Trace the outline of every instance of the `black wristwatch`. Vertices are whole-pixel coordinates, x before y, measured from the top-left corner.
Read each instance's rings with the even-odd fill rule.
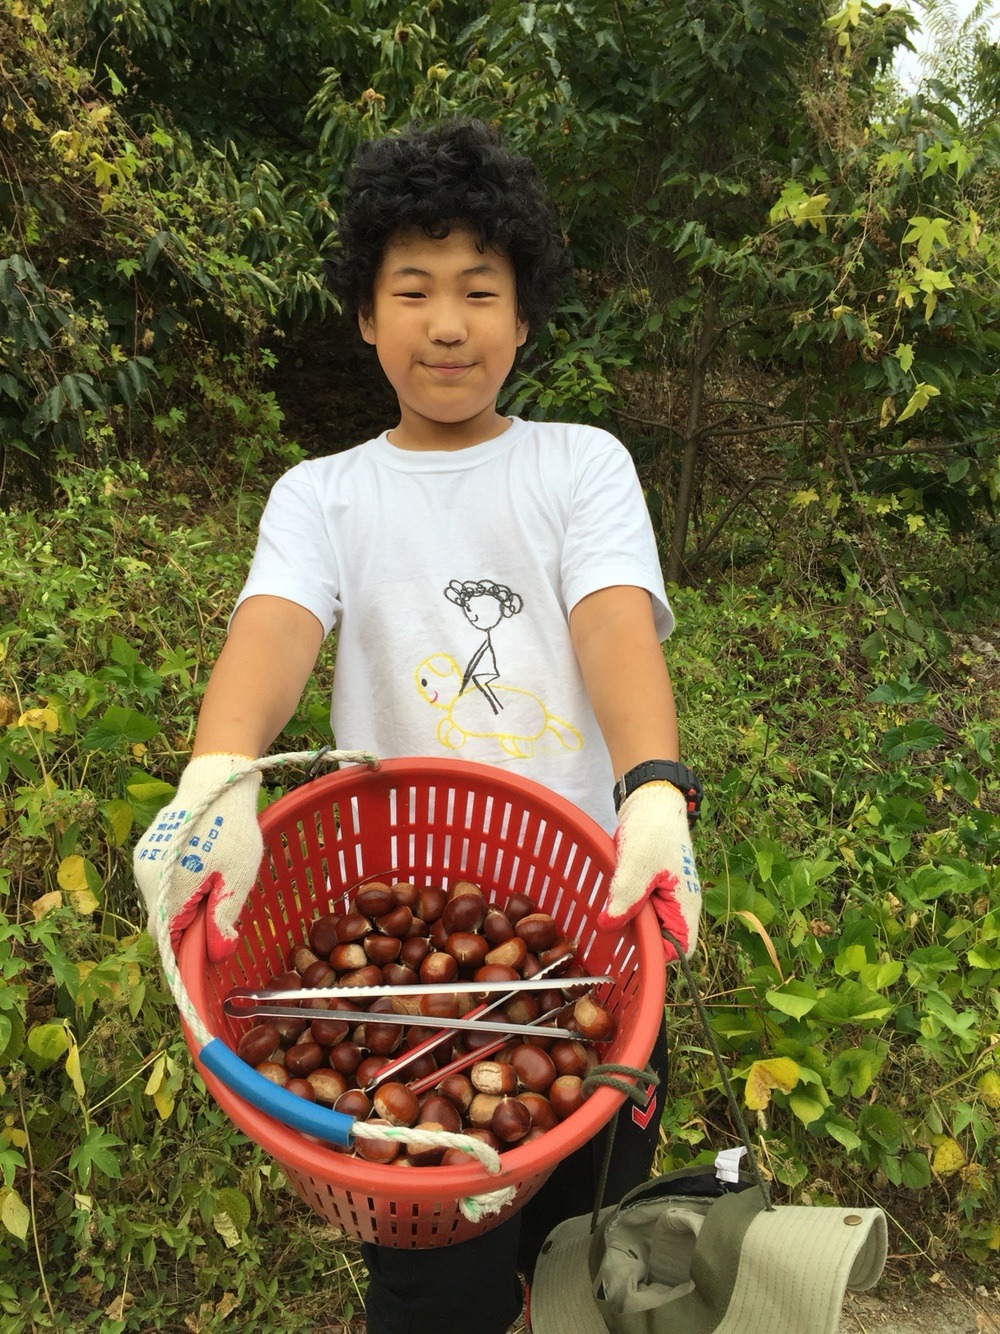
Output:
[[[689,768],[679,762],[662,760],[650,760],[640,764],[625,773],[615,783],[613,796],[616,813],[627,796],[643,785],[656,781],[665,781],[677,788],[686,799],[689,826],[693,827],[699,816],[702,794],[702,785],[696,774]]]

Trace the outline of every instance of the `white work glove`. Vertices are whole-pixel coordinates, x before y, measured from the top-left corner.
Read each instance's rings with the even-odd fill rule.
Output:
[[[686,958],[690,958],[696,948],[701,907],[701,891],[690,839],[686,797],[668,782],[650,782],[638,788],[621,803],[615,841],[618,862],[609,887],[608,902],[598,918],[599,927],[616,930],[637,915],[647,900],[651,902],[661,927],[669,931],[679,942]],[[676,958],[674,947],[664,939],[664,951],[667,962]]]
[[[240,939],[235,925],[250,889],[255,883],[264,848],[257,820],[257,797],[262,779],[258,771],[232,782],[193,823],[188,816],[221,784],[253,762],[250,756],[214,752],[192,760],[184,770],[174,799],[159,812],[136,847],[133,858],[134,874],[152,922],[162,892],[173,947],[194,917],[203,899],[207,901],[207,951],[213,963],[230,957]],[[161,889],[162,863],[177,838],[183,839],[187,849],[170,872],[165,886]]]

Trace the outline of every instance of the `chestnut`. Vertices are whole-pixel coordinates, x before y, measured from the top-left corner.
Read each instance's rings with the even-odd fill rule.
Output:
[[[497,945],[511,938],[514,934],[514,928],[505,913],[494,907],[489,907],[483,923],[482,932],[491,945]]]
[[[326,1056],[324,1048],[312,1040],[292,1046],[285,1054],[285,1067],[290,1076],[297,1078],[307,1076],[326,1062]]]
[[[489,1129],[495,1108],[501,1100],[500,1095],[479,1092],[474,1095],[467,1112],[467,1117],[471,1127]]]
[[[555,1113],[548,1098],[541,1093],[528,1091],[517,1094],[518,1098],[530,1111],[532,1126],[543,1130],[552,1128],[558,1124],[558,1118]]]
[[[544,968],[560,960],[570,963],[576,956],[577,943],[566,938],[562,938],[556,941],[554,945],[547,949],[543,949],[538,955],[539,961]]]
[[[439,918],[431,925],[428,936],[429,942],[432,949],[439,951],[443,951],[449,932],[442,918]]]
[[[396,904],[413,910],[419,901],[419,891],[413,883],[406,881],[395,883],[392,887],[393,896]]]
[[[335,978],[334,968],[325,960],[317,960],[308,966],[302,975],[301,986],[308,988],[325,988],[333,985]]]
[[[399,953],[399,959],[400,963],[416,970],[425,957],[431,952],[431,941],[426,937],[410,937],[402,942]]]
[[[338,980],[339,985],[343,987],[363,986],[370,987],[381,985],[383,980],[381,970],[375,965],[370,963],[364,966],[342,974]]]
[[[453,1102],[461,1113],[467,1111],[474,1095],[474,1089],[468,1077],[459,1072],[445,1077],[437,1087],[438,1093]]]
[[[423,1015],[445,1020],[458,1017],[459,1008],[458,997],[452,993],[443,992],[435,994],[424,995],[419,998],[419,1012]]]
[[[554,919],[548,914],[535,912],[520,918],[514,926],[515,934],[524,941],[527,949],[540,956],[543,951],[554,945],[560,935],[559,928]]]
[[[426,887],[420,891],[416,909],[420,917],[430,926],[437,921],[441,914],[447,901],[446,891],[439,887]]]
[[[582,1089],[582,1080],[579,1076],[565,1075],[559,1075],[550,1087],[548,1096],[552,1108],[559,1120],[564,1120],[581,1106],[584,1100]]]
[[[602,1042],[607,1040],[616,1032],[617,1022],[613,1014],[595,1001],[588,994],[576,1000],[573,1010],[573,1019],[582,1036],[592,1041]]]
[[[366,1088],[379,1071],[388,1063],[388,1058],[383,1056],[371,1055],[362,1059],[355,1069],[355,1079],[359,1087]]]
[[[440,1164],[446,1150],[443,1144],[428,1145],[412,1143],[407,1146],[407,1154],[411,1164],[416,1167],[436,1166]],[[415,1128],[425,1131],[441,1131],[446,1128],[433,1120],[421,1120]]]
[[[519,972],[525,961],[528,953],[527,946],[522,938],[513,935],[508,939],[493,947],[485,956],[485,963],[489,965],[499,965],[509,967]]]
[[[333,1103],[333,1110],[360,1120],[366,1119],[371,1111],[371,1102],[368,1096],[360,1089],[348,1089]]]
[[[440,919],[448,933],[459,932],[478,932],[486,917],[487,905],[480,895],[470,893],[449,899],[445,906]]]
[[[280,1044],[280,1033],[273,1023],[265,1022],[243,1033],[238,1042],[236,1050],[238,1057],[254,1067],[271,1058]]]
[[[482,891],[480,887],[471,881],[464,879],[460,879],[451,886],[448,891],[448,899],[450,900],[461,896],[474,895],[482,898]]]
[[[315,1091],[307,1078],[296,1078],[289,1081],[285,1087],[287,1091],[305,1099],[308,1101],[316,1101]]]
[[[336,944],[328,956],[331,969],[339,973],[349,972],[364,967],[369,961],[362,942],[357,941],[352,943]]]
[[[514,928],[524,917],[537,912],[537,906],[530,897],[522,893],[517,892],[509,896],[504,907],[505,914]]]
[[[301,975],[315,962],[319,961],[316,953],[308,947],[303,945],[293,949],[291,957],[291,967]]]
[[[394,1162],[402,1147],[398,1141],[379,1139],[373,1139],[366,1136],[357,1135],[353,1141],[355,1152],[366,1161],[384,1164]],[[364,1124],[371,1125],[384,1125],[389,1123],[378,1118],[371,1118]]]
[[[327,913],[318,918],[309,926],[308,937],[310,945],[317,956],[326,957],[334,945],[338,943],[337,926],[344,914],[336,913]]]
[[[306,1078],[312,1087],[316,1101],[324,1105],[332,1107],[338,1099],[347,1089],[347,1079],[337,1071],[324,1067],[320,1067],[307,1074]]]
[[[420,1121],[434,1121],[443,1129],[453,1133],[458,1133],[462,1127],[462,1119],[460,1111],[453,1101],[441,1094],[431,1092],[420,1099]]]
[[[387,987],[410,987],[420,980],[420,975],[415,968],[408,967],[406,963],[384,963],[381,972],[381,978]],[[385,936],[387,940],[392,938]]]
[[[511,1065],[497,1061],[483,1060],[473,1065],[468,1075],[475,1090],[482,1093],[502,1095],[512,1094],[517,1088],[517,1074]]]
[[[531,1126],[531,1113],[525,1104],[516,1098],[507,1096],[501,1098],[493,1112],[490,1127],[500,1140],[506,1144],[515,1143],[524,1138]]]
[[[446,984],[454,980],[458,973],[458,963],[451,954],[441,951],[434,951],[426,956],[419,966],[419,976],[422,983],[429,984]]]
[[[409,907],[398,903],[388,912],[375,919],[375,925],[379,932],[401,939],[408,933],[413,921],[413,913]]]
[[[382,882],[374,881],[360,887],[354,896],[353,905],[354,910],[368,918],[373,919],[390,911],[395,905],[396,901],[391,886]]]
[[[391,1055],[402,1042],[404,1029],[402,1025],[374,1022],[370,1022],[364,1025],[364,1039],[361,1045],[367,1047],[371,1054],[385,1056]]]
[[[510,1067],[515,1073],[521,1088],[527,1091],[538,1093],[546,1093],[557,1076],[557,1070],[550,1056],[540,1048],[525,1044],[514,1049],[510,1058]]]
[[[349,1079],[358,1071],[364,1059],[361,1048],[352,1041],[342,1041],[329,1048],[328,1056],[329,1063],[332,1069]]]
[[[416,1096],[404,1083],[388,1081],[375,1088],[372,1101],[376,1116],[395,1126],[414,1126],[419,1114],[419,1104]]]
[[[479,982],[492,982],[515,981],[519,980],[519,973],[513,968],[500,964],[484,964],[473,973],[473,980]]]
[[[363,950],[369,961],[383,968],[388,965],[395,963],[401,951],[402,942],[397,936],[370,934],[363,943]]]
[[[461,967],[476,969],[486,961],[490,947],[485,937],[470,931],[456,931],[448,935],[445,944],[445,951],[453,957]]]
[[[279,1087],[285,1087],[290,1080],[283,1064],[272,1061],[263,1061],[255,1068],[258,1074]]]
[[[513,999],[504,1004],[503,1009],[504,1016],[513,1024],[529,1025],[538,1017],[541,1012],[538,1001],[535,995],[529,992],[517,994]]]
[[[352,912],[340,918],[336,925],[336,938],[339,943],[346,944],[361,941],[372,930],[370,919],[358,912]]]
[[[581,1077],[585,1075],[589,1067],[589,1052],[582,1042],[568,1039],[559,1039],[549,1048],[549,1054],[558,1075],[574,1075]]]

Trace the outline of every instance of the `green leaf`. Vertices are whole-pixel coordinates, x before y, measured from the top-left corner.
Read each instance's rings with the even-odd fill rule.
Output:
[[[818,997],[815,985],[810,982],[791,981],[779,989],[768,991],[765,998],[773,1008],[795,1019],[800,1019],[810,1012],[817,1003]]]
[[[110,1179],[119,1179],[121,1175],[121,1168],[113,1150],[124,1145],[124,1140],[93,1125],[89,1130],[84,1140],[74,1151],[69,1160],[69,1169],[76,1173],[81,1186],[86,1189],[94,1169]]]
[[[64,1023],[44,1023],[32,1027],[27,1034],[27,1047],[45,1063],[51,1063],[60,1059],[70,1046],[70,1038]]]
[[[913,1190],[919,1190],[930,1186],[932,1178],[929,1162],[925,1154],[912,1150],[903,1157],[901,1165],[901,1182],[903,1186]]]
[[[160,731],[159,723],[133,710],[119,706],[112,706],[107,709],[99,722],[94,724],[85,735],[82,741],[83,749],[93,751],[111,751],[122,743],[145,743]]]

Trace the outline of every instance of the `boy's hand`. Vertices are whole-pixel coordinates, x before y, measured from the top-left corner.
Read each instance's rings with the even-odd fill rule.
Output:
[[[136,847],[133,860],[135,877],[152,920],[162,893],[173,947],[194,917],[202,900],[207,899],[207,946],[209,958],[215,963],[232,955],[240,938],[235,925],[250,889],[255,882],[264,849],[257,819],[257,796],[262,778],[257,771],[235,781],[213,800],[207,812],[192,822],[188,817],[222,783],[252,762],[250,756],[212,753],[193,759],[184,771],[173,801],[160,811]],[[187,849],[172,868],[161,890],[162,863],[177,838],[183,839]]]
[[[690,841],[685,796],[667,782],[651,782],[638,788],[622,802],[619,811],[619,825],[615,835],[617,865],[609,889],[608,901],[597,922],[605,929],[617,929],[637,915],[648,898],[651,902],[661,925],[679,941],[686,957],[690,958],[696,948],[701,907],[701,890]],[[664,953],[668,962],[677,957],[673,946],[664,940]]]

